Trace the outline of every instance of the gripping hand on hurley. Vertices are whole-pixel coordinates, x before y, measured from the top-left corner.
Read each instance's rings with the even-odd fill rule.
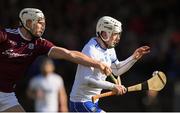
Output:
[[[108,76],[111,75],[112,71],[112,69],[108,66],[105,64],[101,62],[99,62],[99,67],[98,68],[101,72],[102,73]]]

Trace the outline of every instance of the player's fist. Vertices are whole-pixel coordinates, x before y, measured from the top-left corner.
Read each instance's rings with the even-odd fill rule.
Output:
[[[127,91],[127,89],[122,85],[115,85],[112,91],[114,92],[118,95],[122,95],[126,93]]]
[[[148,46],[143,46],[135,50],[135,52],[133,54],[134,59],[138,60],[144,55],[150,52],[150,47]]]
[[[103,63],[99,62],[99,68],[102,73],[108,76],[111,75],[112,71],[110,67]]]

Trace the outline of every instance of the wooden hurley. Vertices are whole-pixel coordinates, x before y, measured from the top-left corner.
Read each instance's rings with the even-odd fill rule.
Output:
[[[153,74],[153,77],[152,77],[146,81],[145,81],[142,83],[141,83],[127,87],[127,92],[132,92],[137,91],[148,90],[159,91],[163,89],[167,81],[166,77],[164,73],[160,71],[156,72],[158,73]],[[97,99],[109,96],[116,95],[116,93],[112,91],[108,91],[110,92],[103,93],[98,95],[96,95],[92,97],[92,101],[95,102]]]

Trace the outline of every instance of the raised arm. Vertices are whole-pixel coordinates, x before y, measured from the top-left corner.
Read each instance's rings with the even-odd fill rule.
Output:
[[[131,56],[125,60],[120,62],[116,61],[117,62],[112,63],[111,68],[113,72],[113,74],[119,76],[128,71],[134,64],[137,60],[138,60],[144,55],[150,52],[150,47],[146,46],[141,46],[143,47],[140,47],[137,49],[135,51],[132,56]]]
[[[111,72],[111,68],[106,65],[105,64],[98,61],[94,60],[86,55],[82,53],[81,52],[68,50],[64,48],[58,47],[54,47],[50,50],[49,55],[49,57],[57,59],[63,59],[79,64],[87,66],[94,67],[100,69],[101,72],[107,75],[110,75],[112,71]]]

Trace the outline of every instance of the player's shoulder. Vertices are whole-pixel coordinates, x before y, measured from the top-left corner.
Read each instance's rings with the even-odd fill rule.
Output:
[[[52,45],[54,44],[50,41],[44,38],[40,37],[41,38],[37,38],[36,40],[38,44],[42,44],[42,45],[46,44],[50,44]]]
[[[55,73],[51,73],[53,78],[56,79],[62,79],[62,78],[59,74]]]
[[[3,28],[5,29],[1,29],[0,32],[1,38],[1,42],[2,42],[6,40],[10,40],[8,39],[13,40],[20,37],[20,33],[18,28]]]
[[[115,48],[112,48],[108,49],[108,51],[113,52],[115,52]]]
[[[32,81],[38,81],[43,79],[43,76],[39,74],[39,75],[34,76],[31,80]]]
[[[95,38],[96,37],[92,37],[86,44],[84,47],[85,48],[90,48],[88,49],[92,48],[95,48],[97,44],[97,42]]]
[[[19,31],[18,28],[5,28],[0,31],[2,31],[8,33],[17,35],[18,33],[19,35]]]
[[[92,45],[90,46],[95,45],[97,44],[96,38],[94,37],[92,37],[88,42],[86,45]]]
[[[7,35],[8,34],[15,35],[19,35],[19,33],[18,28],[1,28],[0,31],[2,33],[5,35],[6,34]]]
[[[46,42],[46,41],[50,42],[48,40],[42,37],[38,38],[37,37],[37,41],[42,42]]]

